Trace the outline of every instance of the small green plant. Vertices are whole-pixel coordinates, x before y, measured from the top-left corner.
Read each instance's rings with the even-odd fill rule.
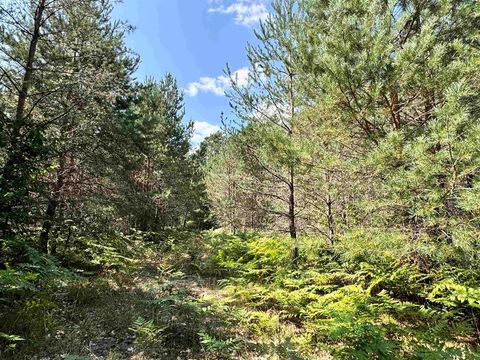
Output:
[[[25,339],[17,335],[8,334],[1,332],[0,333],[0,345],[2,342],[6,344],[5,345],[6,349],[11,350],[15,349],[18,343],[24,341],[25,341]]]
[[[161,336],[166,327],[157,327],[153,320],[147,320],[142,317],[138,317],[134,322],[130,330],[134,332],[136,336],[136,342],[141,345],[147,345],[161,340]]]
[[[240,347],[238,340],[230,338],[226,339],[220,339],[207,333],[203,332],[199,332],[198,334],[200,337],[200,342],[205,352],[218,356],[223,357],[227,357],[231,356],[232,352],[239,349]]]

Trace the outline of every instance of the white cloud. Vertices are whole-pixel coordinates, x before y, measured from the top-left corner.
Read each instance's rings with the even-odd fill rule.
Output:
[[[250,71],[248,68],[245,67],[238,70],[233,73],[233,77],[239,86],[243,87],[247,86],[249,81]]]
[[[216,132],[220,131],[220,127],[216,125],[211,124],[205,121],[195,121],[194,124],[193,129],[194,127],[193,135],[191,141],[194,146],[195,147],[199,145],[204,139],[210,135],[214,134]]]
[[[268,15],[267,8],[263,0],[236,0],[228,5],[223,4],[224,1],[218,0],[214,0],[209,3],[221,4],[218,6],[209,8],[208,12],[213,13],[231,14],[235,15],[235,23],[239,25],[250,27],[262,20],[264,20]]]
[[[262,122],[270,121],[274,121],[280,124],[288,124],[291,119],[291,109],[287,103],[276,103],[274,104],[265,102],[257,105],[257,106],[252,112],[252,116],[259,121],[264,121]]]
[[[185,93],[189,96],[193,97],[197,96],[199,92],[210,92],[218,96],[223,96],[225,93],[225,89],[228,84],[224,82],[223,76],[215,78],[209,77],[203,77],[198,81],[189,83],[185,89]]]
[[[184,88],[186,94],[191,97],[198,96],[199,92],[212,93],[218,96],[224,96],[227,89],[231,87],[231,81],[228,76],[222,75],[215,78],[213,77],[201,77],[198,81],[189,83],[185,89]],[[239,86],[245,86],[248,84],[249,76],[249,69],[245,67],[233,72],[233,77],[237,82]]]

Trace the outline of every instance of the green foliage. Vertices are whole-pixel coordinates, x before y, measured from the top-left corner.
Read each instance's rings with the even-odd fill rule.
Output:
[[[55,314],[67,304],[75,307],[92,305],[104,294],[111,290],[108,282],[100,278],[86,278],[93,275],[92,270],[100,271],[105,273],[128,274],[134,262],[131,258],[140,252],[147,253],[142,244],[132,245],[127,238],[113,237],[108,239],[104,237],[96,240],[80,238],[75,241],[75,249],[65,253],[62,265],[58,259],[43,253],[28,245],[29,241],[16,239],[2,240],[2,246],[6,270],[0,270],[0,312],[4,321],[0,325],[0,331],[3,335],[1,340],[11,351],[15,345],[32,346],[49,334],[56,331],[62,322]],[[110,246],[100,245],[107,242]],[[69,265],[70,269],[64,266]]]
[[[480,308],[480,289],[466,286],[465,285],[456,283],[453,279],[445,279],[435,284],[428,296],[429,299],[434,302],[440,304],[453,308],[459,308],[462,304],[467,307],[476,308]]]
[[[25,340],[25,339],[17,335],[5,334],[7,333],[0,332],[0,343],[3,343],[6,348],[10,350],[14,350],[18,342],[26,341]]]
[[[146,320],[140,317],[135,320],[130,329],[132,331],[136,334],[136,341],[140,343],[140,344],[144,346],[157,341],[161,341],[162,331],[166,329],[159,328],[154,324],[153,320]]]
[[[35,1],[0,0],[0,316],[0,357],[15,356],[18,350],[30,354],[64,337],[67,323],[73,342],[90,322],[73,323],[77,314],[83,320],[99,309],[109,309],[91,323],[104,331],[99,339],[88,339],[92,357],[117,357],[110,349],[121,341],[104,336],[122,334],[127,351],[132,345],[158,359],[170,354],[158,350],[162,346],[176,358],[225,358],[242,356],[242,351],[280,358],[320,358],[327,354],[339,359],[463,359],[480,357],[480,154],[479,1],[355,0],[273,0],[270,15],[257,27],[255,44],[246,48],[250,66],[246,79],[227,67],[229,100],[240,124],[208,138],[191,154],[192,122],[184,122],[184,96],[173,75],[137,84],[132,76],[138,62],[123,42],[130,26],[111,19],[113,0]],[[216,226],[223,231],[194,232]],[[82,358],[64,353],[59,357]],[[100,301],[112,301],[104,308]]]
[[[89,267],[95,267],[105,269],[113,269],[126,270],[134,264],[134,260],[124,255],[125,254],[132,254],[132,250],[130,250],[124,246],[120,247],[114,245],[122,244],[122,241],[112,235],[111,237],[98,239],[86,238],[80,238],[76,240],[76,250],[82,249],[80,253],[71,252],[66,256],[69,256],[69,260],[78,264],[82,262]],[[123,240],[123,244],[125,244],[125,240]]]
[[[234,319],[259,337],[266,333],[274,333],[285,324],[293,322],[302,329],[302,335],[293,342],[308,355],[315,346],[330,352],[338,358],[370,359],[372,355],[382,359],[401,358],[423,359],[434,358],[450,358],[454,356],[471,356],[476,349],[461,339],[473,339],[478,315],[478,278],[474,285],[469,277],[469,284],[454,282],[446,269],[433,271],[422,269],[408,250],[405,237],[400,234],[387,236],[381,233],[369,240],[363,240],[365,234],[352,234],[358,241],[341,241],[334,248],[315,256],[308,238],[300,238],[301,251],[296,270],[288,265],[288,249],[292,242],[286,237],[266,237],[257,235],[229,236],[216,232],[207,236],[209,245],[213,246],[209,261],[221,269],[223,280],[218,281],[230,298],[226,302],[238,307],[228,311]]]
[[[207,353],[213,354],[219,357],[229,357],[233,351],[240,349],[235,339],[228,339],[224,340],[215,338],[207,333],[200,332],[198,334],[201,338],[200,342]]]

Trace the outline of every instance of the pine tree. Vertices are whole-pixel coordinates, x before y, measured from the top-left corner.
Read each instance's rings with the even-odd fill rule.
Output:
[[[117,191],[117,201],[121,216],[126,217],[131,225],[139,230],[150,231],[185,223],[189,216],[192,205],[191,191],[193,172],[193,163],[189,155],[190,147],[189,143],[192,131],[192,123],[183,124],[184,109],[183,96],[178,89],[175,79],[169,74],[159,82],[148,80],[139,86],[134,96],[126,99],[117,112],[118,123],[116,127],[104,134],[110,144],[110,148],[105,155],[111,171],[111,177]],[[117,149],[121,145],[121,152]]]
[[[247,162],[254,164],[255,171],[251,173],[267,191],[257,192],[256,196],[265,197],[277,202],[277,206],[269,211],[277,217],[280,228],[284,227],[282,223],[286,221],[288,232],[292,239],[296,239],[298,230],[297,217],[298,212],[296,198],[298,155],[295,140],[298,133],[296,122],[298,107],[295,84],[296,80],[296,59],[297,49],[293,34],[296,29],[297,16],[295,0],[273,1],[273,14],[260,24],[260,29],[255,33],[259,43],[258,46],[249,46],[246,51],[250,64],[250,74],[246,86],[231,73],[233,88],[229,95],[233,108],[247,126],[241,137]],[[293,258],[297,258],[298,250],[295,246],[293,250]]]
[[[334,153],[356,160],[343,170],[345,177],[359,180],[351,189],[346,210],[351,232],[355,227],[403,232],[420,249],[424,243],[441,247],[446,244],[472,244],[476,227],[472,221],[474,215],[463,209],[463,195],[474,193],[477,162],[471,139],[477,131],[478,108],[478,73],[478,49],[472,24],[478,23],[478,11],[473,2],[448,1],[444,2],[428,1],[371,2],[365,1],[328,3],[321,1],[304,1],[306,17],[299,42],[303,55],[299,57],[301,64],[299,73],[304,97],[314,104],[323,122],[342,129],[342,135],[336,134],[337,149]],[[345,194],[340,183],[337,188]],[[319,134],[324,139],[328,133]]]
[[[69,195],[66,183],[70,183],[70,190],[87,186],[81,182],[71,183],[88,176],[84,165],[93,154],[94,149],[99,146],[96,136],[103,122],[107,121],[112,108],[112,101],[128,87],[129,76],[135,67],[135,60],[124,46],[123,37],[128,28],[125,24],[112,22],[110,16],[112,8],[108,1],[40,1],[29,4],[12,0],[1,7],[3,23],[1,38],[2,54],[2,83],[5,90],[2,135],[5,143],[4,158],[2,165],[1,205],[3,232],[7,231],[12,225],[27,224],[43,210],[42,201],[46,200],[44,219],[40,238],[42,250],[47,251],[50,233],[59,206]],[[36,194],[36,204],[25,205],[33,200],[32,193]]]

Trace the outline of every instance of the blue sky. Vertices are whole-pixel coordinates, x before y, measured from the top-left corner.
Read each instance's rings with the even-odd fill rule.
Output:
[[[232,70],[237,72],[239,80],[248,78],[248,63],[245,53],[246,43],[254,41],[253,29],[258,25],[259,20],[267,16],[267,0],[125,0],[115,6],[114,18],[126,20],[137,29],[127,37],[127,45],[141,56],[141,62],[137,75],[137,80],[142,80],[149,76],[159,79],[168,71],[176,77],[180,87],[185,90],[186,120],[193,119],[196,123],[196,131],[192,142],[196,145],[205,136],[217,130],[220,123],[220,115],[222,111],[228,116],[230,112],[227,100],[224,93],[229,81],[222,75],[227,62]]]

